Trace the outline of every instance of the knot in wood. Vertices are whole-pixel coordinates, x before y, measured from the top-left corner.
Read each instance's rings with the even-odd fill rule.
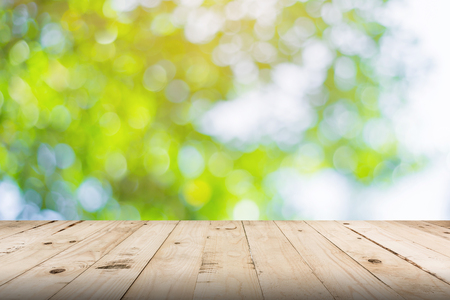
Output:
[[[378,259],[368,259],[369,262],[376,264],[383,262],[382,261]]]

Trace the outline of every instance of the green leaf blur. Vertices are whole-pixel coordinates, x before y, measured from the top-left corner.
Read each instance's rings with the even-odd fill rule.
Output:
[[[51,209],[70,219],[231,219],[237,202],[251,210],[256,203],[259,219],[282,219],[283,215],[274,207],[280,197],[270,184],[269,175],[281,168],[292,168],[303,174],[311,174],[327,168],[333,168],[363,186],[378,183],[389,183],[393,176],[400,176],[419,168],[422,163],[400,148],[392,125],[380,107],[381,95],[400,95],[408,82],[401,67],[385,73],[376,70],[383,57],[381,41],[394,30],[376,21],[370,11],[386,4],[382,1],[296,1],[292,0],[266,1],[240,0],[170,1],[152,0],[132,1],[75,0],[61,1],[40,0],[35,2],[3,0],[0,6],[0,172],[2,178],[10,178],[18,184],[27,203],[33,203],[40,209]],[[307,46],[310,51],[329,51],[318,63],[324,63],[324,76],[314,88],[308,89],[305,100],[309,108],[308,119],[302,130],[264,134],[250,142],[233,137],[227,140],[202,128],[199,120],[219,103],[226,103],[249,92],[263,89],[274,82],[274,70],[281,65],[307,65]],[[334,40],[336,35],[344,37],[350,33],[364,41],[362,49]],[[247,64],[238,65],[239,58]]]

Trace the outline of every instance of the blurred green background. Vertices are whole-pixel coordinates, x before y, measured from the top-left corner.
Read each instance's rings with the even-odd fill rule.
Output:
[[[423,158],[412,155],[398,143],[391,121],[390,107],[402,105],[403,95],[417,69],[405,60],[415,41],[413,37],[401,33],[382,16],[387,1],[374,1],[216,0],[116,0],[21,1],[1,0],[0,10],[0,178],[3,183],[1,217],[7,219],[285,219],[309,218],[303,210],[282,209],[284,197],[277,186],[291,173],[306,176],[331,169],[359,186],[388,185],[395,179],[420,168],[425,162]]]

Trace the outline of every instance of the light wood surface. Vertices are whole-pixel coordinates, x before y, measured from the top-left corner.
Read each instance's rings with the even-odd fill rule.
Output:
[[[450,256],[449,221],[19,221],[0,221],[0,299],[239,299],[450,299]]]
[[[386,248],[382,245],[377,244],[372,241],[365,238],[356,232],[344,227],[350,222],[307,221],[307,223],[354,260],[375,276],[394,290],[405,299],[450,299],[450,292],[449,285],[430,274]]]
[[[53,222],[51,221],[2,221],[0,224],[0,239],[13,235],[20,232],[23,232],[29,229],[36,228],[41,226]]]
[[[449,229],[450,229],[450,221],[425,221],[428,223],[443,227]]]
[[[210,221],[181,221],[137,279],[125,295],[124,299],[192,299],[195,288],[197,277],[200,270],[203,252],[210,224]]]
[[[202,256],[202,264],[197,276],[197,280],[193,299],[262,299],[262,293],[260,288],[258,279],[242,224],[240,221],[225,221],[221,222],[211,222]]]
[[[330,293],[303,258],[287,239],[274,222],[268,221],[244,221],[245,228],[256,270],[259,277],[261,288],[266,299],[334,299]]]
[[[443,255],[437,250],[432,250],[434,244],[427,247],[409,240],[401,235],[394,232],[385,230],[380,227],[364,221],[352,221],[345,225],[347,227],[357,232],[368,239],[383,246],[390,251],[396,254],[425,271],[437,277],[443,281],[450,283],[450,257]]]
[[[174,221],[167,222],[149,222],[137,230],[110,252],[100,259],[91,267],[66,286],[54,296],[50,299],[112,299],[121,299],[124,294],[151,259],[176,225]]]
[[[368,223],[370,223],[375,225],[381,228],[394,234],[399,235],[403,238],[407,240],[411,241],[422,246],[440,253],[450,258],[450,241],[436,236],[418,229],[412,228],[405,225],[394,222],[376,221],[372,221]]]
[[[342,251],[314,229],[304,222],[282,221],[277,222],[277,224],[295,248],[334,297],[338,299],[403,299],[397,293],[370,273],[362,266]]]
[[[440,237],[445,239],[450,240],[450,230],[447,228],[427,222],[419,221],[398,221],[400,222],[396,222],[407,226],[410,227],[421,230]]]
[[[58,254],[5,284],[0,287],[0,295],[6,298],[29,299],[37,300],[50,298],[69,283],[84,272],[97,261],[110,251],[116,247],[120,242],[133,233],[136,228],[142,226],[145,222],[131,222],[123,221],[121,222],[111,222],[105,227],[101,228],[93,234],[72,247]],[[23,286],[30,286],[28,289],[22,289]],[[30,283],[35,283],[31,287]]]

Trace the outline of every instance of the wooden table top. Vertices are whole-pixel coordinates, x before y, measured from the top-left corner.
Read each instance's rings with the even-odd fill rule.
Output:
[[[0,221],[0,299],[450,299],[450,221]]]

